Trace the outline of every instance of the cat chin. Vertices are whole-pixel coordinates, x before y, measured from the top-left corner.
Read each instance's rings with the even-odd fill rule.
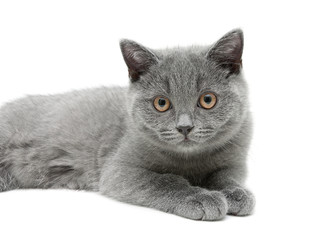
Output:
[[[204,144],[209,138],[205,139],[191,138],[193,137],[187,138],[179,137],[181,138],[175,138],[175,139],[171,141],[167,141],[164,139],[162,139],[158,140],[162,143],[176,147],[176,146],[185,147],[195,147],[193,146]]]
[[[194,142],[192,143],[184,144],[186,143],[176,145],[174,148],[175,151],[180,153],[187,154],[192,154],[201,152],[205,149],[202,144]]]
[[[170,142],[164,141],[160,141],[159,145],[161,148],[165,148],[165,150],[168,150],[185,154],[191,154],[198,153],[206,151],[209,151],[218,147],[222,145],[227,141],[224,137],[218,137],[215,135],[212,136],[205,139],[190,138],[186,140],[182,138],[177,141],[168,141]]]
[[[182,139],[173,143],[171,142],[166,142],[165,148],[170,148],[170,150],[178,152],[188,153],[192,153],[200,151],[203,149],[203,144],[194,140],[190,139],[184,140],[186,139]]]

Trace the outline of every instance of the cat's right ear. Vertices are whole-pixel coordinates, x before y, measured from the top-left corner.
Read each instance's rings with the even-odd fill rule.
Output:
[[[157,63],[158,63],[158,59],[156,55],[148,49],[141,45],[133,41],[125,39],[124,39],[120,41],[120,46],[124,60],[128,68],[129,74],[129,76],[132,82],[137,81],[140,77],[143,74],[153,65]]]

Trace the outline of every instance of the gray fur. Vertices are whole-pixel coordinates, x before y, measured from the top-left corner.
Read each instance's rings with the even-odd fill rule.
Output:
[[[241,215],[251,214],[254,206],[254,196],[243,187],[246,174],[246,158],[251,136],[251,119],[248,106],[247,88],[241,72],[241,57],[243,46],[243,36],[241,30],[233,30],[211,47],[176,48],[164,50],[150,50],[130,40],[121,40],[122,52],[130,73],[131,83],[128,88],[102,88],[78,91],[48,96],[30,96],[7,104],[0,109],[0,191],[21,188],[57,188],[84,189],[98,192],[121,201],[153,208],[192,219],[215,220],[223,218],[226,214]],[[199,96],[206,91],[214,91],[218,98],[217,105],[208,111],[197,106]],[[172,102],[172,108],[165,112],[158,112],[153,106],[153,99],[157,96],[165,96]],[[189,141],[184,141],[185,136],[176,129],[176,126],[192,125],[192,130],[188,135]]]

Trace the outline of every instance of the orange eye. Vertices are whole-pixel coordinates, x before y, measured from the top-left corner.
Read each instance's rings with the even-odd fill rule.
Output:
[[[171,105],[169,99],[165,97],[159,96],[154,99],[154,103],[153,103],[155,108],[160,112],[164,112],[168,110],[169,109]]]
[[[217,101],[217,96],[216,98],[215,94],[211,93],[205,93],[201,95],[199,100],[199,104],[202,108],[206,109],[210,109],[214,107]]]

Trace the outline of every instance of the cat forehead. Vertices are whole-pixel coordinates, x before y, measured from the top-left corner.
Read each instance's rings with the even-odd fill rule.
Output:
[[[195,64],[203,63],[205,60],[205,55],[208,49],[205,47],[196,46],[193,46],[189,47],[180,47],[170,48],[163,50],[159,50],[155,51],[155,52],[159,58],[159,63],[161,66],[174,67],[191,67],[197,65]]]
[[[212,68],[205,56],[208,49],[204,47],[191,46],[193,47],[167,49],[155,52],[160,60],[151,72],[152,83],[155,87],[159,85],[171,93],[184,91],[187,92],[198,92],[207,85],[216,84],[209,80],[216,79],[217,76],[211,76]]]

